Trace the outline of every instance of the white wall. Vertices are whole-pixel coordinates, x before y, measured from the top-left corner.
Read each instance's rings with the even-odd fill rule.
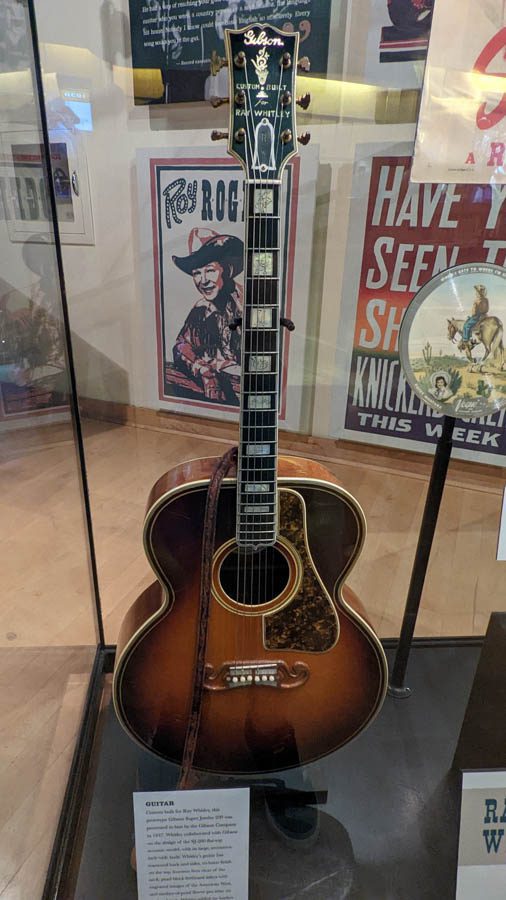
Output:
[[[130,71],[114,69],[103,57],[108,52],[119,66],[128,66],[128,0],[124,0],[111,18],[111,3],[92,0],[82,3],[59,0],[35,0],[44,72],[83,77],[91,81],[94,131],[81,136],[88,160],[96,244],[92,246],[64,245],[63,252],[80,392],[84,395],[157,408],[156,392],[145,391],[141,304],[153,301],[139,294],[139,251],[135,162],[136,148],[159,147],[165,152],[175,146],[206,145],[212,128],[227,128],[227,106],[214,111],[207,103],[175,104],[169,107],[142,107],[133,105]],[[313,139],[321,146],[314,239],[309,341],[304,380],[316,383],[314,432],[328,434],[334,368],[353,158],[357,142],[412,139],[414,126],[377,126],[365,123],[336,125],[333,118],[318,122],[317,117],[306,120]],[[333,22],[337,22],[340,4],[335,5]],[[338,44],[334,25],[330,42]]]

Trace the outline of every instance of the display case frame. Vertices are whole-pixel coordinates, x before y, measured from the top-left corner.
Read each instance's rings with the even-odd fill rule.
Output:
[[[63,301],[63,317],[67,346],[71,384],[71,401],[82,480],[84,508],[89,544],[97,633],[97,647],[76,748],[71,767],[43,896],[44,900],[68,900],[68,887],[79,868],[85,833],[93,797],[93,782],[97,769],[101,764],[101,743],[104,733],[104,699],[107,695],[108,676],[113,672],[115,646],[106,643],[99,592],[99,583],[93,533],[93,518],[86,476],[86,454],[82,432],[72,347],[73,345],[65,289],[65,274],[61,248],[62,236],[58,223],[56,194],[52,182],[49,194],[55,237],[56,256]],[[453,659],[452,664],[458,666],[458,652],[474,654],[468,673],[469,688],[472,683],[472,669],[483,641],[479,636],[452,638],[415,638],[413,646],[417,660],[426,659],[434,651],[448,652]],[[27,0],[32,30],[37,88],[40,102],[45,159],[50,160],[51,144],[44,104],[44,94],[38,42],[34,0]],[[397,646],[397,639],[383,639],[383,645],[390,655]],[[416,676],[417,685],[420,690],[420,672]],[[453,772],[458,781],[459,769]],[[465,704],[462,695],[459,704]]]

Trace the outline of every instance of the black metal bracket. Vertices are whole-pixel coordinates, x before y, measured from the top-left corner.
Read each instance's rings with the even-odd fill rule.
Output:
[[[404,684],[407,666],[428,565],[449,463],[451,455],[453,432],[456,420],[450,416],[444,416],[441,436],[437,443],[418,541],[411,576],[400,635],[388,690],[389,695],[396,699],[404,699],[410,696],[411,690]]]
[[[77,840],[79,822],[82,816],[85,791],[89,776],[89,768],[93,746],[96,736],[101,708],[104,682],[104,675],[113,671],[115,647],[106,645],[98,645],[84,705],[81,722],[76,741],[76,746],[70,768],[69,775],[42,896],[42,900],[64,900],[69,897],[68,882],[72,858]]]

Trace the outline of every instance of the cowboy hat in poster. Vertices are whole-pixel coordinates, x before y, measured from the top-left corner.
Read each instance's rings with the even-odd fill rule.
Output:
[[[139,196],[141,200],[142,285],[146,328],[145,383],[143,404],[190,414],[232,420],[238,417],[240,401],[241,335],[237,324],[242,315],[244,284],[244,223],[243,212],[244,174],[241,165],[215,148],[175,148],[163,158],[151,151],[138,151]],[[295,334],[281,330],[281,375],[280,420],[285,428],[302,428],[302,401],[304,377],[304,342],[309,291],[311,243],[317,152],[305,156],[303,172],[300,156],[288,166],[283,180],[282,207],[282,233],[281,315],[296,322]]]
[[[473,0],[438,0],[435,5],[411,178],[418,182],[450,182],[488,184],[506,184],[505,154],[506,150],[506,5],[504,0],[489,0],[480,4]]]

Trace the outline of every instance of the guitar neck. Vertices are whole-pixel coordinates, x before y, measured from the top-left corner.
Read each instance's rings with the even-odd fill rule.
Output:
[[[277,457],[280,348],[280,184],[264,182],[260,184],[248,183],[246,187],[246,223],[245,290],[242,323],[242,365],[237,505],[237,542],[240,546],[253,548],[272,545],[276,541],[277,527]]]

